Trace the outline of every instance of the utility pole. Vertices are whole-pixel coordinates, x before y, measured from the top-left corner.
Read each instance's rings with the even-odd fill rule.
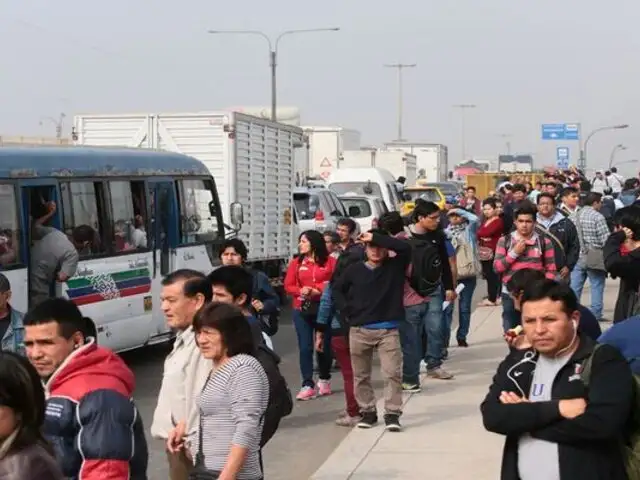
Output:
[[[320,28],[300,29],[283,31],[273,39],[264,32],[255,30],[209,30],[208,34],[225,35],[236,34],[245,35],[256,35],[261,37],[266,40],[269,50],[269,62],[271,77],[271,121],[277,121],[277,86],[276,82],[277,78],[277,62],[279,41],[284,37],[295,34],[321,32],[332,32],[339,31],[340,27],[333,27],[331,28]]]
[[[397,141],[402,141],[403,139],[402,125],[403,121],[403,70],[407,68],[413,68],[417,67],[417,64],[407,64],[398,63],[394,64],[385,64],[384,67],[387,68],[393,68],[397,69],[398,73],[398,95],[397,116],[398,114],[397,123]]]
[[[475,109],[477,105],[473,104],[457,104],[452,106],[455,108],[460,109],[461,115],[461,153],[462,155],[461,162],[464,162],[466,159],[466,129],[465,116],[466,110],[471,109]]]
[[[502,133],[498,135],[504,140],[505,140],[506,150],[506,154],[509,155],[511,154],[511,142],[509,139],[513,136],[510,134],[506,133]]]

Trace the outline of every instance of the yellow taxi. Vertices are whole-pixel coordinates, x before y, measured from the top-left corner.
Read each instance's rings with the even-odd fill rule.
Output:
[[[436,203],[440,209],[444,209],[445,205],[445,197],[439,188],[430,186],[417,186],[404,188],[403,193],[406,199],[401,206],[401,215],[405,216],[411,213],[415,207],[415,201],[419,198]]]

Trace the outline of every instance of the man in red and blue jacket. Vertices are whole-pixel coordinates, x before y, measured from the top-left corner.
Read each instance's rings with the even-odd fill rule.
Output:
[[[94,339],[84,335],[86,321],[75,304],[65,299],[54,298],[43,301],[24,317],[25,332],[24,343],[27,356],[43,380],[47,399],[43,432],[54,448],[57,459],[66,477],[75,480],[146,480],[148,452],[141,418],[132,398],[135,383],[133,374],[120,357],[107,348],[97,346]]]

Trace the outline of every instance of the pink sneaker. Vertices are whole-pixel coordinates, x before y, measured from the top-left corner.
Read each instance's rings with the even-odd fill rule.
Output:
[[[318,380],[317,385],[318,385],[319,395],[322,396],[328,396],[332,394],[331,386],[329,380]]]
[[[307,401],[316,398],[317,394],[316,393],[315,388],[314,388],[307,386],[303,386],[299,392],[296,396],[296,400],[301,401]]]

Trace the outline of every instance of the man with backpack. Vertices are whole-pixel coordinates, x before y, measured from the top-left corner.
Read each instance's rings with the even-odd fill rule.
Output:
[[[537,210],[535,206],[527,201],[523,201],[515,213],[515,231],[504,235],[497,243],[494,259],[494,269],[502,278],[503,287],[501,296],[503,309],[502,317],[503,321],[503,328],[505,332],[516,327],[519,323],[520,318],[515,309],[514,302],[506,290],[506,286],[514,272],[523,269],[531,269],[543,271],[551,279],[555,279],[557,272],[555,261],[555,252],[550,240],[537,232],[534,227],[536,222]]]
[[[424,330],[427,335],[427,341],[425,359],[428,375],[433,378],[447,380],[454,376],[442,368],[446,344],[443,334],[445,330],[445,317],[442,307],[445,300],[451,302],[456,298],[451,267],[446,245],[447,239],[446,235],[439,225],[441,214],[439,207],[434,202],[422,201],[417,203],[414,212],[414,222],[409,228],[409,232],[405,237],[412,247],[411,265],[405,286],[405,298],[406,318],[401,324],[404,357],[403,372],[405,390],[414,391],[411,386],[419,385],[419,373],[422,354],[421,336]]]
[[[566,283],[546,279],[525,288],[522,298],[522,325],[526,339],[532,348],[512,350],[499,366],[481,408],[484,426],[488,431],[506,436],[503,454],[501,479],[506,480],[572,479],[589,480],[622,480],[639,478],[629,474],[638,464],[625,448],[635,446],[636,439],[630,440],[628,434],[634,408],[634,381],[627,362],[616,348],[606,345],[598,345],[584,334],[578,332],[580,317],[577,297]]]

